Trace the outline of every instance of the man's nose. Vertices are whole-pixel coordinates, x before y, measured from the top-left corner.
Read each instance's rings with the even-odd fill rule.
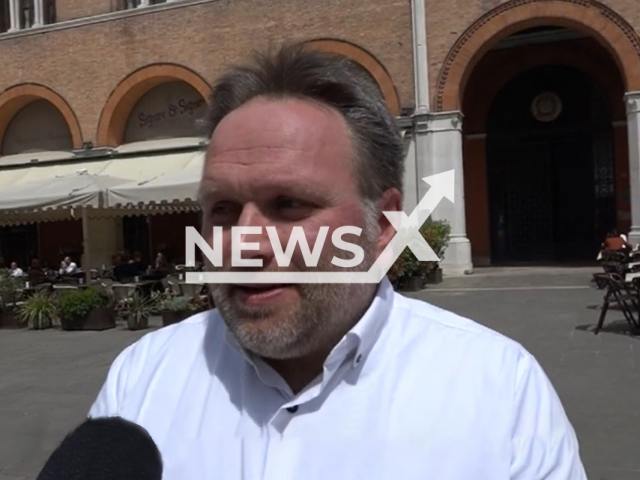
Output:
[[[252,204],[245,205],[238,221],[237,226],[242,227],[255,227],[256,231],[260,228],[259,233],[240,234],[240,241],[243,243],[249,243],[258,244],[258,248],[253,248],[242,251],[242,258],[262,258],[267,259],[273,257],[273,250],[266,228],[269,224],[268,220],[256,205]]]

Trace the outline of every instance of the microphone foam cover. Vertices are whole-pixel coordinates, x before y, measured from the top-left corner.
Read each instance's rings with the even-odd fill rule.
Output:
[[[37,480],[161,480],[163,467],[160,453],[155,443],[147,431],[140,426],[119,417],[88,419],[69,434],[65,438],[47,461]]]

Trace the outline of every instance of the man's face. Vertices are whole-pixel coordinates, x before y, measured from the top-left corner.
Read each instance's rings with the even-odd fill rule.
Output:
[[[11,269],[15,269],[17,268],[17,264],[16,262],[12,262],[11,265]]]
[[[229,114],[217,127],[211,139],[202,180],[203,216],[203,237],[213,246],[213,226],[223,226],[223,270],[231,270],[231,228],[237,226],[262,227],[262,234],[243,236],[242,242],[258,244],[258,250],[243,250],[242,259],[262,259],[261,271],[345,271],[331,264],[333,255],[351,259],[351,254],[336,249],[331,242],[332,231],[346,225],[364,228],[360,236],[344,235],[343,240],[362,245],[366,258],[357,269],[365,272],[375,260],[378,215],[374,211],[366,217],[357,186],[352,147],[346,123],[339,113],[303,100],[270,100],[258,98]],[[273,359],[295,358],[311,354],[343,332],[345,324],[356,320],[371,299],[372,285],[317,284],[285,285],[211,285],[212,294],[223,318],[242,346],[259,355]],[[266,226],[275,226],[283,250],[287,246],[293,227],[301,226],[312,252],[321,227],[329,227],[317,267],[307,267],[299,245],[295,250],[289,267],[277,266]],[[233,271],[249,271],[248,267],[234,267]]]

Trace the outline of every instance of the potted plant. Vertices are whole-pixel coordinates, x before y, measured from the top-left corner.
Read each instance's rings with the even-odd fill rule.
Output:
[[[438,261],[428,261],[422,262],[418,260],[409,248],[405,248],[389,271],[388,275],[395,288],[410,291],[417,291],[422,289],[425,283],[439,283],[442,279],[442,272]],[[442,259],[449,240],[450,230],[449,224],[444,220],[437,221],[429,219],[425,223],[419,230],[421,234],[437,256]]]
[[[139,330],[148,328],[149,317],[153,314],[153,304],[151,299],[143,296],[136,292],[133,295],[120,302],[120,316],[125,319],[130,330]]]
[[[204,300],[198,297],[191,297],[182,295],[180,296],[171,296],[163,300],[159,308],[162,318],[163,326],[165,326],[180,322],[193,315],[198,312],[206,310],[207,306],[206,299]]]
[[[59,318],[57,306],[55,302],[51,296],[44,293],[36,293],[27,299],[18,307],[17,312],[20,324],[35,330],[51,328],[55,322],[57,322]]]
[[[421,227],[420,232],[432,249],[441,260],[444,258],[444,254],[449,242],[451,228],[448,222],[444,220],[429,220]],[[442,270],[438,262],[423,262],[424,276],[427,283],[440,283],[442,280]]]
[[[23,326],[20,322],[17,313],[19,293],[20,294],[18,281],[10,276],[8,271],[4,270],[0,270],[0,328],[20,328]]]
[[[421,272],[421,263],[407,247],[400,256],[403,266],[401,282],[401,288],[408,291],[417,291],[421,289],[423,285],[423,278]]]
[[[405,269],[404,256],[400,255],[396,260],[392,266],[387,273],[387,276],[395,289],[399,289],[401,286],[402,280],[404,276]]]
[[[94,287],[88,287],[90,288],[73,290],[62,295],[59,300],[58,307],[61,325],[63,330],[103,330],[115,327],[115,315],[111,297],[105,292]]]

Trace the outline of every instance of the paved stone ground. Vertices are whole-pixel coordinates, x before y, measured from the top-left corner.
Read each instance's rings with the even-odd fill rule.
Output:
[[[640,339],[626,336],[621,313],[610,311],[607,330],[596,336],[590,330],[595,325],[602,293],[590,287],[589,282],[593,268],[493,268],[479,270],[468,277],[445,280],[442,284],[411,294],[480,322],[520,342],[537,357],[556,387],[579,437],[583,459],[591,480],[640,480],[640,371]],[[119,328],[105,332],[13,331],[0,329],[0,480],[23,480],[35,478],[43,463],[66,433],[82,421],[104,379],[110,363],[123,348],[144,334]]]

